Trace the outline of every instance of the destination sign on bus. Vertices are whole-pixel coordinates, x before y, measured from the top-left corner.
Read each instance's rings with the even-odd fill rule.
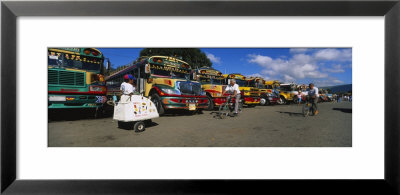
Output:
[[[182,73],[189,74],[189,71],[175,67],[171,66],[167,66],[159,65],[152,64],[151,67],[153,69],[168,71],[178,72]]]
[[[80,48],[59,48],[57,49],[64,50],[71,51],[79,53],[80,52]]]
[[[168,61],[164,61],[164,65],[173,66],[179,67],[181,65],[179,63]]]
[[[200,74],[212,75],[217,76],[222,76],[222,73],[216,70],[210,70],[200,69]]]
[[[243,80],[246,78],[244,76],[240,75],[230,75],[230,78],[239,79]]]
[[[205,78],[218,79],[222,79],[223,77],[222,76],[210,75],[200,75],[199,74],[200,78]]]
[[[101,60],[93,58],[94,57],[87,57],[78,55],[70,54],[66,54],[68,53],[64,54],[64,58],[68,60],[72,60],[79,61],[87,62],[97,64],[101,64]],[[49,51],[49,58],[52,59],[56,59],[60,58],[60,57],[62,53],[60,52],[55,52],[51,51],[50,53]]]

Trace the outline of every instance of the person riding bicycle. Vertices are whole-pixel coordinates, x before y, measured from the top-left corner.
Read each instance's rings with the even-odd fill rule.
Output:
[[[239,89],[239,85],[237,84],[235,79],[230,79],[230,83],[229,84],[226,88],[224,92],[224,94],[228,92],[230,93],[232,98],[235,98],[235,104],[234,115],[237,116],[238,114],[239,100],[240,102],[241,94]]]
[[[319,96],[318,89],[319,88],[315,87],[313,83],[310,83],[309,85],[309,89],[307,90],[308,92],[308,97],[312,99],[311,100],[312,105],[315,109],[314,115],[317,115],[318,113],[318,109],[317,104]]]

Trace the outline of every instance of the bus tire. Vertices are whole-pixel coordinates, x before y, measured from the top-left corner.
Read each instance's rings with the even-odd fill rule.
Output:
[[[214,103],[212,98],[208,95],[207,94],[208,101],[208,105],[207,110],[211,111],[214,110]]]
[[[282,105],[286,104],[286,99],[282,96],[281,95],[278,101],[278,104]]]
[[[263,106],[267,105],[267,99],[265,97],[261,97],[260,100],[260,105]]]
[[[160,96],[156,93],[155,93],[151,95],[151,100],[155,105],[157,109],[159,115],[163,115],[165,112],[165,111],[162,104]]]

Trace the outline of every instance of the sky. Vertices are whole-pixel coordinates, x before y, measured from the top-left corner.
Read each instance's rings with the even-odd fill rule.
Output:
[[[213,63],[212,67],[224,73],[240,73],[246,76],[259,76],[269,80],[277,80],[288,83],[293,82],[300,84],[306,84],[313,83],[317,86],[321,87],[348,84],[352,83],[352,48],[200,48]],[[114,68],[123,65],[128,64],[137,58],[142,48],[97,48],[103,53],[105,57],[110,59],[111,63]]]

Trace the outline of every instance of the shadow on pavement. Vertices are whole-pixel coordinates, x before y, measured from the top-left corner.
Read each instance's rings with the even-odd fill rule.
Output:
[[[343,111],[341,112],[348,113],[352,113],[352,108],[334,108],[331,110]]]
[[[87,119],[94,119],[107,118],[111,116],[112,116],[112,114],[106,113],[98,113],[96,117],[95,113],[95,109],[48,109],[48,122],[59,121],[73,121]]]
[[[134,127],[134,122],[118,122],[118,128],[121,129],[131,131],[133,131]],[[154,126],[158,126],[159,124],[155,122],[151,121],[152,122],[146,122],[145,120],[145,127],[146,129]]]
[[[290,116],[295,116],[304,117],[302,113],[289,112],[275,111],[280,113],[283,114],[288,114]]]
[[[203,111],[198,111],[200,110],[195,111],[181,110],[168,110],[161,116],[163,117],[167,117],[184,116],[192,116],[196,115],[203,114]]]

